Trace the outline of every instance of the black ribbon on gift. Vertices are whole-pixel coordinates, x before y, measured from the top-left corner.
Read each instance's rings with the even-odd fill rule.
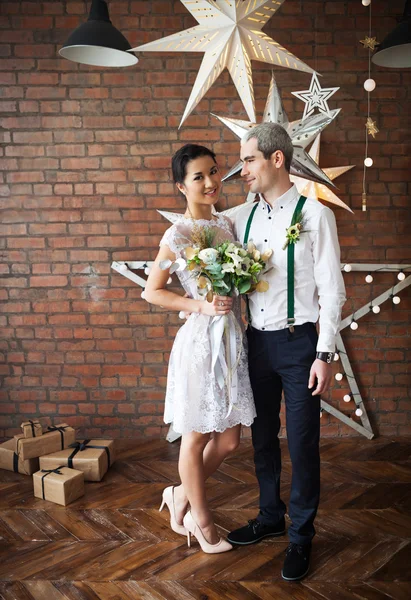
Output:
[[[62,466],[56,467],[58,468],[48,470],[44,469],[43,468],[40,472],[44,473],[44,475],[42,477],[42,499],[45,499],[45,494],[44,481],[45,477],[52,473],[55,473],[60,475],[64,474],[59,470],[64,467]]]
[[[13,453],[13,471],[16,473],[18,473],[18,460],[19,460],[18,456],[19,455],[14,452]]]
[[[61,442],[61,450],[65,449],[64,448],[64,433],[65,429],[69,427],[68,425],[63,425],[65,426],[48,426],[48,431],[43,435],[46,435],[51,432],[55,431],[59,431],[60,432]],[[18,438],[17,441],[17,452],[19,455],[20,451],[20,443],[26,438]]]
[[[88,448],[104,449],[107,455],[108,463],[108,469],[111,463],[110,456],[110,452],[108,446],[94,445],[89,445],[90,440],[85,440],[82,442],[75,442],[69,445],[69,447],[75,448],[71,454],[68,458],[68,467],[73,469],[73,460],[76,454],[85,450]]]
[[[64,448],[64,430],[69,426],[67,425],[63,426],[48,426],[48,432],[46,432],[46,433],[54,431],[58,431],[60,432],[61,440],[61,450],[65,449]]]
[[[36,423],[33,421],[29,419],[28,423],[29,422],[30,423],[32,432],[32,437],[36,437],[35,434],[35,425],[39,422],[37,421]]]

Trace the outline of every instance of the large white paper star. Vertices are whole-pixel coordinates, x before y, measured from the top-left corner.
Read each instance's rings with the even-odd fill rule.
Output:
[[[328,175],[323,171],[305,149],[314,139],[339,113],[340,109],[333,110],[329,116],[321,114],[314,115],[305,120],[297,120],[290,123],[283,107],[280,94],[273,73],[262,121],[277,123],[284,127],[290,136],[294,147],[293,158],[291,164],[291,174],[308,180],[326,184],[335,187]],[[249,121],[221,117],[217,115],[213,115],[229,128],[240,140],[251,129],[257,124]],[[238,179],[243,163],[239,160],[223,178],[223,181]]]
[[[330,116],[331,112],[328,106],[327,101],[334,93],[340,89],[339,87],[331,88],[321,88],[318,78],[316,73],[313,73],[309,89],[304,91],[292,92],[292,94],[304,102],[305,104],[302,120],[304,120],[314,113],[315,108],[325,115]]]
[[[132,51],[205,52],[204,56],[193,88],[181,121],[181,125],[207,92],[224,69],[228,68],[248,116],[253,122],[256,118],[252,77],[251,59],[292,69],[313,73],[311,68],[260,30],[280,7],[285,0],[181,0],[184,5],[198,21],[199,25],[183,31],[132,49]]]
[[[295,183],[299,193],[304,196],[317,199],[322,199],[330,203],[344,208],[350,212],[353,213],[350,207],[340,199],[329,189],[323,184],[307,180],[306,178],[291,176],[291,180]],[[354,167],[356,165],[347,166],[324,168],[323,170],[332,182],[336,178]],[[320,146],[320,142],[321,134],[318,134],[309,152],[309,156],[314,160],[316,164],[319,164]]]

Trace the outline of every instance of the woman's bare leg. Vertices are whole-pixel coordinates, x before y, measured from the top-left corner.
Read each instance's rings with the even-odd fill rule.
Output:
[[[212,438],[209,437],[202,452],[202,465],[203,483],[215,472],[227,456],[238,447],[240,440],[241,425],[239,425],[226,430],[221,433],[214,432]],[[188,494],[182,478],[181,477],[182,484],[174,488],[174,493],[177,522],[181,524],[189,502],[189,494]],[[183,441],[185,436],[184,435],[181,444],[181,448],[183,448]],[[206,437],[201,434],[194,434],[199,436]],[[180,449],[180,462],[182,457]],[[201,527],[200,521],[198,524]]]

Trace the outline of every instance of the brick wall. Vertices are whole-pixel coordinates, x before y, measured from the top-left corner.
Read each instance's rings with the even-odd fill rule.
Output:
[[[184,210],[170,180],[170,154],[187,141],[209,144],[216,152],[223,171],[238,159],[238,141],[208,113],[246,117],[226,70],[181,129],[177,128],[202,58],[198,55],[146,53],[135,67],[114,70],[86,67],[58,58],[57,51],[73,29],[87,18],[85,1],[22,1],[2,2],[0,23],[1,139],[0,159],[1,243],[1,373],[3,377],[0,436],[15,434],[22,419],[40,415],[70,422],[89,436],[102,435],[133,437],[165,434],[162,416],[168,354],[180,323],[178,317],[148,306],[140,297],[141,289],[110,269],[111,260],[153,260],[161,234],[167,226],[155,209]],[[324,75],[323,86],[342,86],[329,105],[342,108],[342,114],[322,133],[321,166],[358,165],[338,180],[340,197],[354,208],[355,216],[335,208],[344,262],[411,262],[409,195],[409,130],[406,121],[410,98],[410,71],[372,68],[377,84],[370,107],[381,131],[369,147],[375,166],[368,171],[369,191],[368,212],[360,212],[366,96],[362,85],[367,76],[367,53],[359,43],[368,32],[368,11],[359,1],[286,1],[264,30]],[[364,317],[357,332],[345,331],[344,337],[375,431],[385,435],[411,434],[411,408],[407,397],[410,381],[408,374],[410,287],[395,308],[387,301],[380,314]],[[110,1],[111,19],[135,46],[196,24],[179,1]],[[304,106],[289,92],[306,88],[310,78],[304,73],[276,68],[276,75],[289,117],[299,118]],[[394,26],[405,2],[373,0],[373,33],[380,41]],[[362,274],[346,274],[348,298],[345,314],[369,300],[371,291]],[[257,112],[262,115],[270,77],[269,65],[253,62]],[[220,207],[240,203],[245,196],[241,184],[228,184]],[[324,415],[323,435],[354,435],[354,431]],[[375,275],[374,297],[396,281],[396,274]],[[330,394],[334,404],[348,411],[341,399],[347,388],[337,384]]]

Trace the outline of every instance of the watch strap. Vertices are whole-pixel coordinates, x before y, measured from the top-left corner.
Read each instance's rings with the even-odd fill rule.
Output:
[[[334,352],[317,352],[316,357],[316,358],[325,362],[330,365],[333,360],[334,356]]]

